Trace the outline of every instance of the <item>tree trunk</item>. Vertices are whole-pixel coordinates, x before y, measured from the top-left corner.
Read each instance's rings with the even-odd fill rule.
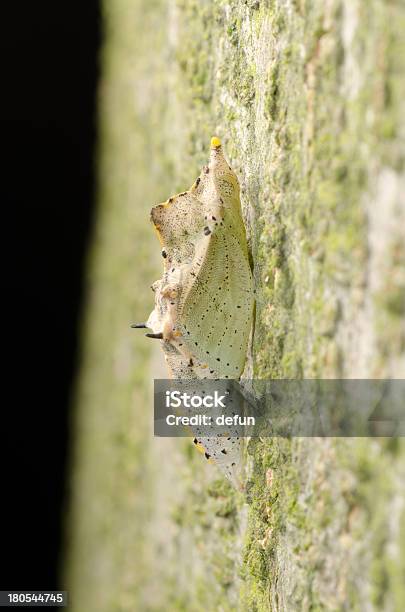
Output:
[[[152,438],[152,378],[166,376],[158,345],[129,329],[131,321],[145,321],[154,304],[149,285],[161,275],[160,247],[148,219],[151,206],[190,186],[206,161],[211,135],[222,138],[226,156],[240,179],[242,205],[253,259],[257,296],[255,333],[247,371],[256,378],[405,378],[405,122],[405,4],[398,0],[104,0],[105,33],[99,108],[99,207],[88,264],[88,296],[83,326],[83,355],[75,402],[70,513],[66,528],[67,556],[64,575],[73,611],[248,610],[405,610],[405,440],[400,438],[253,439],[248,448],[250,472],[245,495],[236,494],[213,467],[205,464],[187,440]]]

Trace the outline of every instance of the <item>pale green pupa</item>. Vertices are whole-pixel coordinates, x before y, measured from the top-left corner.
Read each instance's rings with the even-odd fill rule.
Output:
[[[164,264],[163,278],[152,285],[155,295],[155,307],[146,323],[135,326],[151,328],[152,332],[146,336],[160,339],[171,377],[175,379],[239,379],[244,369],[253,317],[254,300],[252,275],[249,260],[245,229],[242,217],[237,177],[224,158],[220,140],[214,136],[211,140],[210,159],[191,188],[152,208],[151,217],[160,239]],[[229,436],[229,438],[195,438],[194,442],[207,458],[218,464],[228,478],[239,488],[243,443],[242,439]]]

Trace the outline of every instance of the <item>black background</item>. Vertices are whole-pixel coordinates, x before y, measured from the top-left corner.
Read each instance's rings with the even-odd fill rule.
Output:
[[[77,329],[83,292],[82,271],[86,246],[91,235],[94,185],[94,147],[96,140],[96,99],[100,34],[99,6],[95,0],[61,3],[53,1],[13,3],[2,11],[1,54],[1,179],[3,302],[8,306],[1,320],[2,358],[1,482],[0,550],[1,558],[0,589],[61,589],[57,566],[63,557],[61,523],[66,510],[66,459],[68,447],[69,396],[77,362]]]

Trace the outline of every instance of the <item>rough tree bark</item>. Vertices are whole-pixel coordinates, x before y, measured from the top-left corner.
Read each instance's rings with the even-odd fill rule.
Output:
[[[296,378],[404,378],[405,368],[405,121],[405,4],[400,0],[104,0],[105,32],[100,90],[99,210],[88,266],[88,298],[83,327],[83,360],[77,389],[72,433],[74,440],[70,513],[66,528],[67,555],[65,577],[73,611],[196,610],[405,610],[405,443],[403,439],[337,439],[253,440],[248,449],[251,471],[245,496],[236,495],[211,467],[204,464],[186,440],[154,440],[151,433],[151,380],[162,368],[160,355],[150,343],[129,330],[130,321],[143,320],[152,308],[151,284],[160,274],[159,246],[149,223],[150,207],[192,184],[206,158],[210,135],[220,135],[230,162],[239,175],[258,292],[256,331],[248,368],[255,377]]]

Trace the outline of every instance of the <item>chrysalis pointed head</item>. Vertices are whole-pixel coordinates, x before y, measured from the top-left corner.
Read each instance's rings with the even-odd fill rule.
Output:
[[[221,140],[218,137],[214,136],[211,138],[210,149],[210,159],[209,166],[212,170],[218,160],[223,160],[223,153]]]

